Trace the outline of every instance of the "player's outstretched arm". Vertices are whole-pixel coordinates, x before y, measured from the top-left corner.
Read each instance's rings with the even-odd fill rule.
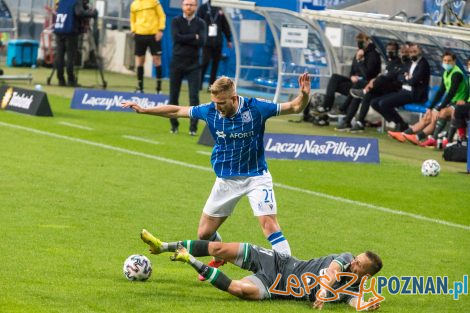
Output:
[[[148,108],[144,108],[140,106],[134,102],[125,102],[121,104],[123,108],[130,108],[138,113],[145,114],[155,115],[170,118],[189,117],[189,107],[178,106],[174,105],[162,105],[154,107]]]
[[[305,73],[300,75],[298,79],[299,87],[299,94],[296,98],[289,102],[281,103],[281,110],[280,114],[290,114],[299,113],[303,111],[308,102],[311,88],[311,82],[308,73]]]
[[[322,282],[330,287],[332,287],[336,281],[336,274],[341,271],[339,264],[334,261],[332,261],[326,271],[326,273],[328,277],[328,279],[322,278],[321,280]],[[313,306],[313,308],[321,310],[323,307],[324,303],[321,299],[316,299],[312,306]],[[327,294],[326,290],[322,285],[321,289],[320,296],[324,298],[326,298]]]

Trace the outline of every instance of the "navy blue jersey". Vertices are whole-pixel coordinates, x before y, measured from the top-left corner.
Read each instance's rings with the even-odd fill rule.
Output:
[[[224,117],[219,114],[214,103],[205,104],[198,106],[191,107],[189,111],[190,118],[204,119],[215,141],[211,159],[211,163],[216,175],[220,177],[247,176],[258,176],[263,174],[267,169],[264,152],[264,145],[263,140],[266,120],[271,117],[279,115],[281,106],[266,100],[251,98],[246,98],[239,96],[239,106],[237,112],[231,117]]]

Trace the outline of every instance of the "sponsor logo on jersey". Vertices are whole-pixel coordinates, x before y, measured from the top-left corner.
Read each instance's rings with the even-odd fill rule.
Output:
[[[242,113],[242,121],[243,123],[247,123],[252,121],[251,115],[249,111],[246,111]]]
[[[254,131],[248,131],[250,132],[234,133],[230,133],[230,138],[233,139],[242,139],[254,136]]]
[[[225,139],[226,135],[223,131],[216,131],[216,134],[218,138],[220,138]]]

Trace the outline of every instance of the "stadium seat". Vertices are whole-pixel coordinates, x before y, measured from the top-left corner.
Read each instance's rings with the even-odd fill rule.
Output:
[[[318,75],[320,71],[316,68],[296,65],[295,63],[287,63],[283,62],[282,66],[282,70],[283,74],[291,74],[291,76],[284,76],[282,87],[284,89],[291,89],[298,88],[298,75],[306,71],[310,72],[310,74]],[[273,88],[273,89],[277,87],[277,77],[272,77],[268,78],[262,77],[257,77],[252,81],[257,85],[268,88]],[[311,83],[311,87],[315,89],[319,88],[319,84],[320,82],[318,77],[313,77]]]
[[[409,112],[418,113],[420,114],[420,116],[426,112],[426,109],[430,107],[431,103],[440,87],[439,85],[435,85],[437,86],[432,86],[429,91],[428,100],[423,104],[416,103],[412,103],[404,105],[402,109]]]

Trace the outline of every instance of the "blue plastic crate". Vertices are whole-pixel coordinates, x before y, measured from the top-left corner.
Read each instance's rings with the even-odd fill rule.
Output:
[[[9,40],[7,48],[7,66],[13,67],[14,66],[29,66],[36,65],[37,61],[39,42],[34,40],[28,40],[19,39],[15,40]]]

